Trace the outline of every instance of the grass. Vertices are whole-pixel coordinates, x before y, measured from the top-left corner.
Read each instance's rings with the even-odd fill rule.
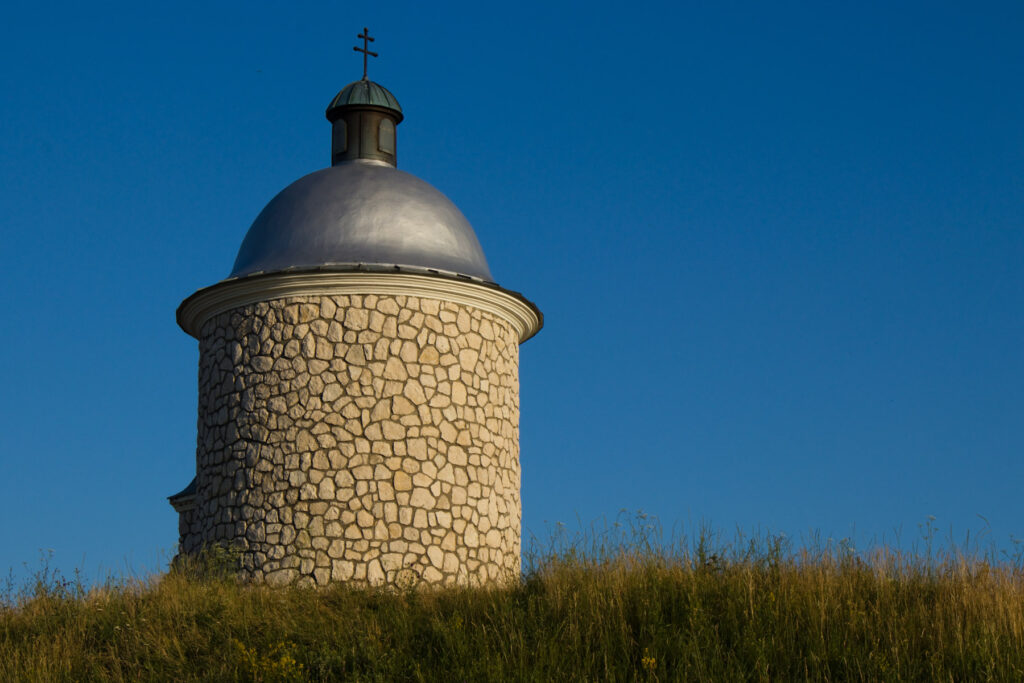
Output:
[[[846,543],[815,543],[796,550],[784,537],[738,538],[727,545],[702,532],[691,542],[662,543],[655,525],[642,516],[626,525],[574,537],[560,534],[541,551],[529,554],[522,581],[503,589],[390,590],[337,586],[322,590],[238,585],[228,572],[178,570],[144,580],[127,580],[89,589],[43,569],[29,586],[8,589],[0,601],[0,681],[156,680],[565,681],[846,681],[1003,681],[1024,679],[1024,569],[1019,559],[986,557],[959,551],[933,552],[903,554],[883,548],[859,554]]]

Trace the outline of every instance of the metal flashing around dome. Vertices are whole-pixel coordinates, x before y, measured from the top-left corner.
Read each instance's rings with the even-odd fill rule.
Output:
[[[485,282],[494,282],[483,251],[470,223],[449,199],[423,180],[385,164],[356,160],[316,171],[291,184],[270,201],[251,226],[242,243],[229,278],[262,273],[330,266],[348,269],[426,271],[449,273]]]

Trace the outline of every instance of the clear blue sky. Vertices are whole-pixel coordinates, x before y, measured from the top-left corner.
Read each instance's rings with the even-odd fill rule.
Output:
[[[524,526],[541,535],[547,522],[614,518],[622,508],[656,514],[667,527],[709,521],[715,528],[830,536],[912,541],[929,515],[959,538],[991,523],[990,538],[1009,551],[1024,529],[1024,3],[891,2],[431,3],[9,3],[0,19],[0,177],[4,310],[0,451],[0,571],[36,564],[39,549],[52,549],[58,568],[157,569],[176,543],[176,516],[164,498],[189,482],[194,470],[197,343],[176,327],[173,311],[184,296],[227,275],[246,229],[275,192],[329,161],[329,126],[322,113],[334,93],[362,74],[354,36],[366,25],[377,38],[370,76],[395,92],[407,115],[399,130],[399,166],[432,183],[459,205],[476,229],[499,283],[529,295],[546,314],[546,329],[521,349]]]

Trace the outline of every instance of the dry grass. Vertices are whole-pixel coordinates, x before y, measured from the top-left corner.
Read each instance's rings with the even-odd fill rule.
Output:
[[[656,531],[641,517],[620,534],[618,529],[572,539],[558,538],[542,553],[529,556],[523,580],[511,588],[388,591],[338,586],[325,590],[240,586],[227,575],[184,571],[86,590],[43,570],[33,585],[9,591],[0,606],[0,681],[141,680],[507,680],[720,681],[859,680],[1000,681],[1024,679],[1024,572],[1019,561],[960,553],[908,555],[882,549],[860,555],[843,543],[796,550],[777,537],[713,545],[706,535],[668,547],[656,541]]]

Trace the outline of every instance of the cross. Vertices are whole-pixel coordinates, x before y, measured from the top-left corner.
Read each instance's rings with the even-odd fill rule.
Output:
[[[368,35],[368,28],[364,27],[362,34],[358,34],[357,38],[362,39],[364,43],[363,47],[353,47],[354,51],[361,52],[363,53],[363,65],[364,69],[363,76],[363,80],[367,80],[367,60],[368,56],[378,57],[377,53],[368,50],[368,42],[373,42],[376,40]]]

